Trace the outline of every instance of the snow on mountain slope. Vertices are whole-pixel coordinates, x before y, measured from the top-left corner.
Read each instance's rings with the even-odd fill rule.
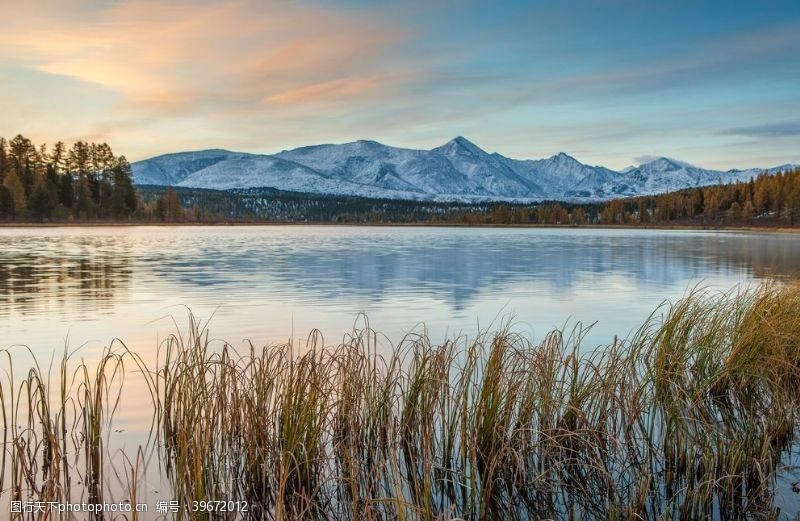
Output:
[[[394,148],[372,141],[358,141],[341,145],[318,145],[282,152],[278,156],[312,168],[331,177],[366,185],[431,195],[445,194],[484,197],[536,197],[535,185],[518,178],[515,173],[467,140],[459,137],[442,146],[429,151]]]
[[[432,150],[431,155],[441,155],[452,165],[453,169],[464,174],[471,185],[476,186],[487,195],[492,195],[512,197],[540,197],[544,195],[541,189],[534,180],[523,177],[498,156],[489,154],[464,138],[459,136],[445,144]]]
[[[269,187],[285,191],[306,192],[345,195],[361,195],[369,197],[404,198],[405,192],[354,183],[339,179],[329,177],[305,166],[273,156],[253,156],[249,157],[235,157],[217,162],[186,177],[174,186],[226,190],[233,189]]]
[[[735,170],[725,172],[700,168],[677,160],[661,157],[627,170],[624,174],[627,186],[621,193],[630,194],[654,194],[694,187],[746,180],[761,173],[761,169]]]
[[[287,191],[400,199],[453,201],[502,200],[530,201],[544,200],[594,201],[626,196],[657,194],[686,188],[745,180],[760,174],[761,169],[719,171],[700,168],[677,160],[662,157],[618,172],[604,167],[587,165],[564,153],[537,160],[517,160],[483,150],[463,137],[458,137],[443,145],[428,151],[392,147],[373,141],[307,146],[270,155],[259,155],[216,150],[170,154],[132,164],[135,183],[217,189],[229,189],[269,187]],[[794,165],[783,165],[768,170],[773,173],[789,169]]]
[[[599,166],[591,166],[581,163],[574,158],[564,153],[560,153],[549,158],[537,160],[515,160],[504,158],[508,164],[523,176],[539,184],[542,188],[548,199],[557,198],[563,199],[582,198],[601,198],[605,195],[605,187],[616,180],[621,174]]]
[[[134,163],[132,166],[134,183],[171,186],[179,183],[192,174],[218,163],[229,159],[255,157],[251,154],[240,153],[217,149],[194,152],[173,153]]]
[[[415,192],[425,192],[424,182],[422,187],[415,185],[412,173],[419,168],[415,164],[426,152],[391,147],[372,141],[357,141],[340,145],[320,145],[304,147],[276,154],[276,156],[309,167],[330,177],[358,184],[374,186],[387,189]],[[458,188],[460,185],[450,185],[444,181],[440,188]],[[404,178],[403,173],[410,174]]]

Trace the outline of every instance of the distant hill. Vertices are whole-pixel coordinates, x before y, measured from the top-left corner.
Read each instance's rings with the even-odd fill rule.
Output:
[[[658,194],[688,188],[747,180],[767,170],[772,173],[790,169],[793,165],[783,165],[771,168],[721,171],[705,169],[664,157],[618,172],[601,166],[587,165],[564,153],[537,160],[518,160],[487,152],[463,137],[457,137],[443,145],[430,150],[403,149],[363,140],[344,144],[328,144],[303,147],[270,155],[247,154],[219,149],[168,154],[137,162],[132,165],[134,182],[140,185],[153,185],[222,190],[258,188],[273,188],[281,191],[403,200],[444,201],[510,201],[527,202],[543,200],[584,201],[600,201],[623,197]]]

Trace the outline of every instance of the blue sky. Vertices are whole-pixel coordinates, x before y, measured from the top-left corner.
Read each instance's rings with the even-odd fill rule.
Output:
[[[309,144],[372,139],[399,146],[430,148],[462,134],[485,149],[520,158],[538,158],[564,151],[585,162],[621,168],[649,156],[664,155],[716,168],[767,166],[800,160],[800,1],[720,2],[601,0],[574,2],[489,2],[444,0],[392,2],[344,0],[262,1],[45,0],[18,7],[0,38],[0,134],[8,137],[20,131],[37,141],[107,140],[115,149],[135,160],[166,152],[217,147],[267,153]]]

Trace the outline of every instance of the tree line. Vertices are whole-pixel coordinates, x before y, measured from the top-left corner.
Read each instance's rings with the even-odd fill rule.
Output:
[[[800,168],[776,174],[764,173],[748,181],[687,189],[658,195],[626,198],[594,203],[549,202],[526,204],[504,203],[452,203],[396,200],[281,192],[273,189],[255,189],[235,191],[222,191],[182,188],[165,190],[161,187],[141,187],[145,220],[177,222],[184,221],[209,222],[219,221],[326,222],[378,224],[415,223],[484,225],[505,224],[563,225],[694,226],[702,227],[741,226],[800,226]]]
[[[131,165],[124,156],[116,156],[108,144],[79,141],[68,148],[61,140],[50,149],[44,144],[38,146],[21,134],[10,140],[0,137],[0,219],[23,220],[92,220],[103,219],[126,220],[132,218],[139,209],[139,197],[132,183]]]
[[[764,173],[747,181],[688,189],[657,195],[626,198],[591,204],[573,204],[561,202],[551,202],[532,205],[495,204],[488,211],[472,212],[462,212],[447,216],[446,222],[473,224],[491,224],[602,225],[676,225],[699,226],[800,226],[800,168],[775,174]]]

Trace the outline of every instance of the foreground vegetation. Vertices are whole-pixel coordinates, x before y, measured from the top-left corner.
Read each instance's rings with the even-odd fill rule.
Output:
[[[195,324],[188,336],[172,335],[159,349],[156,361],[144,360],[123,348],[109,351],[95,370],[82,363],[72,370],[67,356],[55,376],[34,366],[21,381],[2,382],[4,441],[0,496],[47,501],[110,499],[115,481],[129,500],[136,501],[144,451],[126,458],[121,468],[110,465],[105,444],[126,372],[142,371],[153,402],[154,449],[176,496],[185,506],[195,499],[247,500],[253,519],[578,519],[589,518],[627,519],[778,518],[774,502],[776,478],[797,442],[800,400],[800,286],[768,285],[727,295],[696,292],[675,305],[660,309],[632,338],[595,349],[580,346],[583,330],[551,333],[539,343],[506,329],[435,346],[424,336],[409,336],[394,348],[383,347],[370,329],[349,336],[337,347],[324,347],[320,334],[312,333],[304,350],[280,344],[238,352],[228,345],[210,343],[207,332]],[[16,359],[6,352],[8,366]]]

